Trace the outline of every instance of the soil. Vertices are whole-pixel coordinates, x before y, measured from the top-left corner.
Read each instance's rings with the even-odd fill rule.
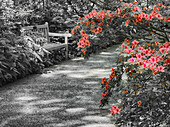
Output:
[[[108,77],[110,73],[111,68],[115,65],[115,61],[118,54],[118,45],[114,45],[114,46],[104,50],[100,53],[91,55],[88,60],[84,60],[84,58],[80,57],[66,61],[58,65],[53,66],[49,68],[46,68],[43,74],[32,75],[7,85],[0,88],[0,127],[115,127],[113,119],[110,113],[109,109],[112,105],[109,105],[103,109],[99,108],[99,101],[101,98],[101,87],[100,82],[103,77]]]

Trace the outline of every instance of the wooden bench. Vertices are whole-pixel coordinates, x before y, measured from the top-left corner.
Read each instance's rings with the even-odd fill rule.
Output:
[[[65,51],[66,59],[68,59],[68,37],[71,37],[71,34],[67,33],[53,33],[49,32],[49,29],[47,21],[45,24],[41,25],[31,26],[27,26],[22,28],[22,34],[23,36],[27,36],[27,33],[32,32],[37,32],[43,34],[43,36],[47,39],[47,43],[43,44],[43,48],[44,48],[49,51],[57,50],[58,49],[65,48]],[[65,38],[65,42],[63,43],[51,43],[50,41],[50,37],[63,37]]]

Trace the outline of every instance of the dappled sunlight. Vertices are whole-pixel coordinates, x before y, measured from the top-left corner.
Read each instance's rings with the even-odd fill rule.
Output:
[[[106,61],[102,60],[98,60],[96,61],[90,60],[88,60],[87,63],[104,63]]]
[[[110,69],[90,69],[87,75],[90,77],[98,78],[102,77],[102,79],[104,75],[105,76],[109,74],[110,74]]]
[[[46,73],[41,74],[41,77],[47,78],[54,77],[54,73],[52,72],[48,73],[44,74]]]
[[[25,114],[33,114],[42,113],[46,113],[60,110],[61,109],[63,108],[61,107],[49,107],[48,108],[48,104],[54,103],[58,103],[64,100],[58,99],[55,99],[51,100],[41,100],[28,103],[23,103],[23,108],[22,106],[21,110],[18,111]],[[41,105],[46,105],[47,107],[41,108],[37,106],[40,106]]]
[[[116,55],[120,54],[120,51],[117,50],[113,53]]]
[[[51,124],[47,124],[47,127],[66,127],[64,123],[53,123]]]
[[[37,113],[38,109],[36,106],[25,104],[25,105],[19,112],[26,114],[32,114]]]
[[[41,100],[36,100],[38,99],[37,97],[29,96],[21,96],[23,97],[19,97],[15,98],[15,102],[12,104],[19,104],[23,106],[19,111],[20,112],[26,114],[44,113],[54,111],[60,110],[62,108],[60,107],[52,107],[38,108],[37,106],[43,105],[47,105],[48,106],[49,104],[56,103],[60,103],[66,101],[65,99],[57,99]]]
[[[35,105],[47,105],[53,103],[58,103],[66,101],[65,99],[51,99],[47,100],[42,100],[31,102],[28,104]]]
[[[92,107],[90,106],[97,103],[96,102],[91,100],[76,100],[75,103],[78,104],[88,104],[87,108],[88,107]]]
[[[83,68],[85,69],[73,70],[59,70],[53,73],[58,74],[69,74],[72,73],[70,74],[75,73],[84,73],[88,71],[88,69],[87,69]]]
[[[79,63],[78,61],[75,65],[75,63],[72,61],[67,61],[66,63],[59,65],[52,66],[56,69],[55,70],[59,71],[66,70],[76,70],[80,68],[80,67],[84,67],[84,65],[82,64],[76,64]],[[81,63],[82,62],[80,62],[80,63]]]
[[[46,113],[60,110],[61,109],[63,108],[57,107],[45,107],[47,108],[42,108],[37,111],[40,113]]]
[[[73,70],[58,70],[60,71],[56,71],[55,74],[66,74],[76,72]]]
[[[117,127],[113,124],[109,124],[107,123],[103,124],[99,123],[100,124],[89,124],[81,126],[78,127]]]
[[[84,61],[84,58],[82,57],[78,57],[76,58],[70,60],[72,61]]]
[[[70,108],[66,109],[66,112],[71,113],[81,113],[86,111],[86,109],[84,108]]]
[[[102,52],[99,54],[104,55],[115,55],[115,51],[114,53],[108,52]]]
[[[99,82],[97,81],[85,81],[84,84],[90,85],[88,84],[94,85],[95,84],[99,84]]]
[[[85,95],[83,96],[76,96],[72,99],[74,99],[74,103],[79,104],[84,104],[82,105],[87,104],[89,105],[85,107],[87,107],[91,105],[92,103],[92,105],[96,103],[91,96],[91,94],[85,93],[81,93]],[[91,93],[90,90],[89,92]]]
[[[15,98],[15,100],[20,101],[29,101],[39,99],[37,97],[29,96],[21,96],[23,97],[19,97]]]
[[[88,96],[84,96],[78,95],[79,96],[75,96],[77,102],[79,100],[83,102],[83,101],[88,102],[92,100],[92,98]]]
[[[2,96],[1,98],[0,96],[0,101],[3,100]]]
[[[64,124],[65,126],[64,127],[79,127],[79,125],[81,125],[85,124],[85,122],[78,119],[74,120],[70,120],[72,119],[65,121]],[[58,127],[62,127],[63,126],[56,126]]]
[[[82,71],[75,71],[75,73],[73,73],[67,74],[68,77],[75,78],[80,78],[84,79],[93,77],[94,78],[103,78],[103,76],[108,76],[106,75],[110,74],[110,69],[88,69],[86,70],[81,73],[80,72]]]
[[[25,114],[35,114],[48,113],[60,110],[62,108],[56,107],[52,107],[42,108],[38,108],[34,106],[30,105],[26,105],[18,112]],[[56,119],[54,118],[49,118],[45,119],[51,121],[52,119]]]
[[[115,55],[99,55],[97,56],[102,58],[100,59],[106,58],[110,58],[108,59],[117,57],[117,54],[113,54]]]
[[[76,78],[83,79],[90,77],[89,76],[85,74],[79,75],[81,74],[68,74],[68,77],[72,78]]]
[[[94,122],[107,122],[105,123],[110,122],[110,118],[97,115],[88,115],[90,116],[86,116],[81,119],[84,120]]]

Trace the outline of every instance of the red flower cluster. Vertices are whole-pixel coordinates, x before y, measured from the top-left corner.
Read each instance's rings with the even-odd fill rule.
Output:
[[[80,26],[75,26],[72,30],[72,34],[75,35],[75,31],[74,30],[78,28],[80,28]]]
[[[106,77],[104,77],[101,82],[103,84],[105,84],[105,88],[104,86],[106,92],[108,88],[109,90],[110,87],[111,86],[107,84],[111,81],[107,80],[109,81],[106,81]]]
[[[79,17],[80,23],[83,25],[89,25],[88,27],[91,32],[95,34],[98,34],[102,32],[103,30],[102,26],[103,26],[105,22],[107,22],[106,26],[110,25],[107,23],[112,21],[110,20],[115,17],[119,17],[124,18],[128,17],[128,20],[125,21],[125,25],[128,26],[128,25],[131,21],[134,25],[140,24],[144,24],[150,26],[150,22],[149,24],[148,21],[152,21],[153,18],[156,18],[164,22],[170,22],[170,17],[167,18],[162,16],[159,12],[160,10],[165,9],[165,5],[164,7],[163,4],[158,4],[158,5],[153,7],[153,9],[150,14],[146,12],[146,8],[144,9],[142,9],[137,6],[137,2],[136,1],[132,3],[125,3],[123,7],[117,9],[116,13],[114,12],[111,13],[108,9],[107,12],[103,11],[101,11],[97,12],[95,9],[91,12],[83,17]],[[91,44],[88,39],[85,39],[83,38],[79,40],[78,44],[78,48],[85,48],[86,46],[90,46]],[[85,31],[81,30],[80,32],[83,37],[87,35]],[[79,26],[75,26],[77,27],[73,28],[72,32],[73,36],[75,33],[75,29],[79,28]],[[138,44],[134,42],[134,46],[136,46]],[[159,50],[163,52],[165,50],[163,49]],[[129,49],[128,53],[132,52]],[[100,26],[97,26],[98,25]]]
[[[138,103],[138,106],[141,106],[141,101],[136,102]]]
[[[96,34],[98,34],[102,32],[102,28],[100,27],[99,26],[96,30],[94,27],[91,27],[90,31]]]
[[[101,82],[103,84],[107,83],[106,82],[106,77],[104,77]]]
[[[170,17],[163,17],[159,12],[165,8],[166,7],[161,4],[156,5],[158,6],[154,6],[152,11],[148,11],[145,7],[142,9],[137,6],[137,2],[136,1],[132,3],[125,3],[123,7],[116,10],[116,13],[113,14],[108,11],[107,12],[103,11],[98,12],[94,10],[88,14],[83,17],[79,17],[80,23],[88,29],[87,31],[83,30],[79,31],[82,37],[79,41],[78,44],[78,48],[82,48],[82,50],[80,50],[84,53],[84,55],[87,50],[86,46],[90,46],[91,44],[88,39],[88,37],[89,37],[87,33],[89,32],[96,35],[102,32],[104,27],[102,26],[104,25],[109,26],[109,21],[110,23],[112,18],[117,18],[117,17],[126,19],[125,20],[125,25],[128,26],[129,24],[140,25],[153,26],[150,24],[152,20],[154,24],[154,22],[153,18],[163,22],[170,22]],[[130,58],[128,62],[134,63],[136,68],[134,70],[126,68],[125,72],[129,71],[127,75],[135,77],[137,76],[133,74],[139,72],[140,74],[143,69],[150,69],[154,75],[159,72],[164,72],[165,66],[170,64],[170,59],[169,55],[167,55],[170,49],[170,42],[165,42],[162,46],[159,42],[151,43],[153,44],[147,43],[145,47],[143,47],[139,46],[139,42],[135,40],[131,42],[132,46],[130,48],[130,41],[126,39],[125,40],[126,43],[123,43],[121,46],[122,50],[119,52],[123,53],[127,53]],[[112,67],[111,73],[108,80],[104,77],[101,82],[103,87],[105,91],[102,94],[102,100],[100,100],[100,103],[104,103],[107,102],[107,97],[110,93],[109,94],[109,89],[112,87],[108,84],[112,81],[117,80],[117,77],[115,73],[115,69],[113,68]],[[120,114],[120,110],[117,106],[113,105],[112,110],[110,110],[112,115],[117,113]],[[76,26],[72,31],[73,36],[75,33],[75,29],[79,28],[79,26]],[[128,90],[124,90],[123,93],[126,94],[128,93]],[[138,106],[141,106],[141,101],[138,101]],[[151,34],[156,34],[156,32],[151,31]],[[139,94],[137,90],[135,90],[135,94]],[[158,47],[153,49],[151,46],[152,46]],[[122,59],[119,60],[122,62]],[[141,87],[140,85],[137,87]]]
[[[137,25],[138,22],[139,24],[139,22],[144,24],[147,25],[147,23],[145,23],[145,20],[151,21],[154,18],[156,18],[165,22],[170,21],[170,17],[167,18],[162,16],[160,13],[159,15],[159,11],[162,9],[166,9],[164,8],[166,7],[161,4],[156,5],[158,6],[154,6],[152,12],[149,14],[148,14],[144,12],[146,9],[145,7],[143,10],[139,8],[139,7],[135,5],[138,2],[134,2],[133,4],[131,3],[127,4],[129,3],[125,3],[123,8],[118,8],[116,12],[118,15],[118,17],[123,17],[121,18],[129,17],[129,13],[128,15],[129,11],[130,13],[129,8],[131,9],[131,13],[132,13],[130,18],[134,20],[126,20],[125,25],[127,26],[130,22],[131,21],[135,24],[133,25]],[[127,15],[126,13],[127,11]],[[136,13],[137,12],[139,13]]]
[[[102,98],[106,98],[104,97],[107,96],[107,93],[105,92],[106,93],[102,93]]]
[[[120,110],[122,110],[118,108],[118,106],[113,105],[111,110],[109,111],[111,111],[111,115],[119,113],[117,114],[120,114]]]
[[[124,94],[128,93],[128,90],[124,90],[123,92]]]
[[[138,64],[139,66],[143,66],[143,68],[147,68],[152,70],[153,75],[154,75],[158,72],[164,72],[164,69],[167,64],[170,64],[170,59],[169,55],[168,58],[164,59],[165,58],[160,55],[160,54],[164,55],[164,54],[169,52],[170,48],[170,42],[166,42],[162,45],[159,44],[159,42],[155,42],[155,45],[160,45],[159,47],[159,51],[155,52],[155,49],[151,50],[151,48],[146,48],[138,46],[139,41],[134,40],[132,43],[132,48],[129,48],[126,44],[122,44],[122,46],[120,47],[124,48],[124,53],[128,54],[132,53],[131,54],[132,57],[127,61],[129,62]],[[162,65],[158,65],[159,61],[161,63],[163,60],[164,62],[163,67]],[[129,74],[132,75],[132,74],[133,73]],[[146,59],[147,58],[149,59]]]
[[[109,81],[112,79],[116,80],[117,76],[115,74],[115,69],[113,67],[111,71],[112,72],[110,76],[109,74],[110,80]]]
[[[85,48],[86,46],[90,46],[91,43],[89,42],[87,34],[83,31],[81,31],[81,33],[83,37],[80,39],[79,40],[78,44],[78,48]]]

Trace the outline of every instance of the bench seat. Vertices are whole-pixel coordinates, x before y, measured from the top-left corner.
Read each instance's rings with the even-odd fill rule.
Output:
[[[67,44],[63,44],[55,43],[47,43],[43,45],[43,49],[44,48],[49,51],[56,50],[63,48],[64,48],[68,45]]]
[[[65,49],[66,60],[68,57],[68,37],[71,37],[71,34],[67,33],[53,33],[49,32],[49,29],[47,21],[44,25],[28,26],[22,28],[22,32],[23,30],[22,34],[23,36],[28,34],[26,33],[29,32],[27,33],[32,32],[37,32],[42,34],[47,39],[47,43],[43,44],[43,48],[44,48],[49,51],[57,50],[62,48],[66,48]],[[63,37],[65,38],[65,42],[63,43],[58,43],[60,42],[54,43],[50,42],[50,37]]]

